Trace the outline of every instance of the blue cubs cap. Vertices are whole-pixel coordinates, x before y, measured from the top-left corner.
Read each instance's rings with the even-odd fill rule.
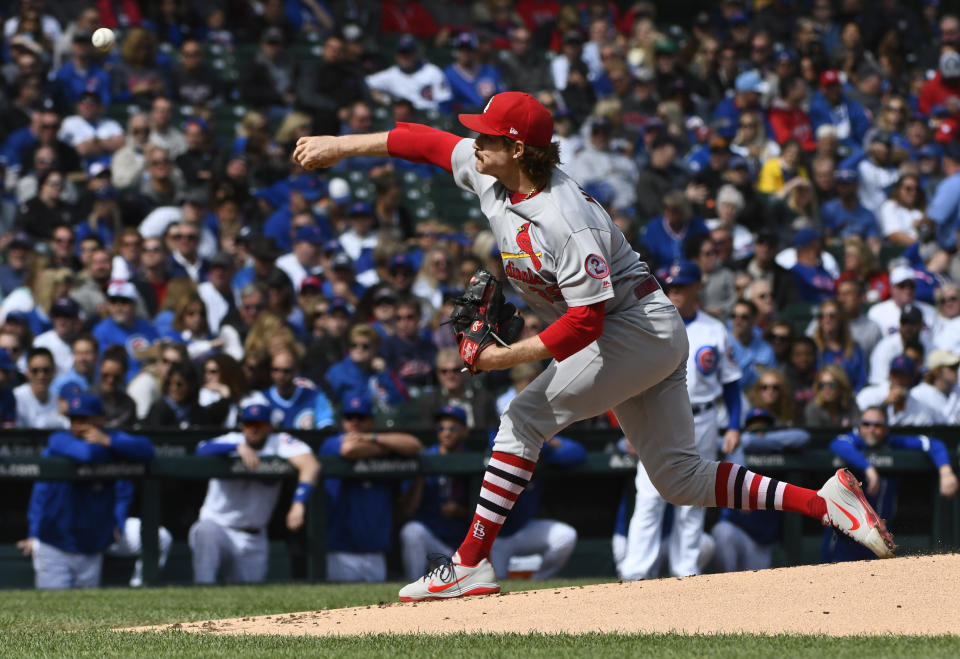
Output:
[[[0,348],[0,370],[7,371],[16,371],[17,367],[8,350],[4,348]]]
[[[820,239],[821,237],[820,233],[813,229],[808,228],[804,228],[798,230],[794,235],[792,241],[792,246],[796,248],[807,246],[811,243]]]
[[[59,389],[58,397],[69,401],[75,396],[85,391],[78,382],[68,382]]]
[[[939,155],[939,151],[934,145],[930,144],[925,144],[920,147],[917,153],[918,158],[937,158]]]
[[[353,216],[373,215],[373,211],[372,207],[368,202],[362,201],[356,201],[348,207],[347,215],[352,217]]]
[[[350,306],[343,297],[334,297],[331,298],[327,312],[330,313],[336,311],[344,311],[351,315],[352,311]]]
[[[734,26],[741,25],[749,23],[749,19],[747,15],[743,12],[737,12],[728,17],[728,22],[730,26]]]
[[[475,49],[479,46],[476,37],[472,34],[468,32],[463,32],[458,35],[454,41],[455,48],[462,48]]]
[[[858,174],[854,169],[846,168],[842,168],[835,171],[835,179],[837,183],[854,183],[858,181]]]
[[[742,156],[734,155],[728,162],[727,169],[743,169],[750,170],[750,164],[748,160]]]
[[[90,417],[104,415],[104,410],[103,403],[100,397],[95,394],[87,392],[80,392],[75,394],[67,399],[67,417]]]
[[[748,424],[755,420],[764,419],[771,422],[775,421],[774,416],[768,411],[762,408],[757,407],[751,409],[747,414],[745,418],[745,423]]]
[[[702,281],[702,271],[698,265],[689,261],[679,261],[668,268],[664,282],[667,285],[684,285],[698,283]]]
[[[343,405],[343,415],[355,415],[374,416],[373,407],[371,401],[366,396],[349,395],[344,398]]]
[[[913,359],[904,354],[896,356],[891,362],[889,371],[892,373],[896,372],[914,376],[916,372],[916,365]]]
[[[298,227],[295,235],[294,242],[307,242],[316,245],[323,244],[323,238],[320,230],[317,226],[310,225]]]
[[[417,51],[417,40],[412,36],[408,34],[403,36],[396,42],[395,51],[399,53],[413,53]]]
[[[76,301],[69,297],[63,297],[52,303],[49,314],[50,317],[78,318],[80,314],[80,306]]]
[[[342,251],[342,247],[337,239],[330,239],[324,243],[323,249],[324,253],[328,255],[337,253]]]
[[[271,411],[270,406],[259,402],[246,405],[242,408],[241,415],[241,422],[271,423]]]
[[[453,405],[444,405],[435,415],[435,421],[446,417],[454,419],[463,425],[467,425],[467,418],[466,411],[461,407]]]
[[[415,270],[412,259],[408,254],[402,253],[396,254],[390,259],[389,268],[391,270],[398,268],[405,268],[411,270]]]

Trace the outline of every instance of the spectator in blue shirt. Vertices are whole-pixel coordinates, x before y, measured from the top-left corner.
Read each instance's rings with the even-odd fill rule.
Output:
[[[348,334],[348,351],[344,358],[329,368],[326,374],[326,382],[335,400],[341,400],[351,396],[369,396],[379,410],[389,412],[407,399],[406,391],[401,380],[388,368],[385,360],[377,355],[380,344],[380,335],[372,326],[362,324],[353,326]]]
[[[92,333],[98,342],[101,356],[109,346],[120,345],[126,348],[129,359],[128,382],[138,373],[142,366],[140,352],[159,338],[157,331],[151,322],[135,316],[137,293],[135,286],[131,282],[117,281],[110,284],[107,289],[108,309],[110,315],[95,326]]]
[[[856,235],[867,241],[876,252],[880,245],[880,233],[875,214],[860,204],[858,193],[858,173],[852,169],[845,168],[836,170],[835,179],[837,197],[823,204],[819,211],[827,233],[830,237],[846,237],[850,235]]]
[[[454,41],[456,52],[456,61],[444,69],[444,74],[451,89],[454,109],[462,112],[480,110],[494,94],[504,91],[504,87],[500,72],[496,67],[482,61],[477,52],[477,40],[472,34],[465,32],[458,35]]]
[[[686,240],[693,235],[708,233],[708,229],[702,218],[694,216],[691,206],[681,190],[672,190],[663,197],[663,214],[650,220],[643,231],[641,242],[651,267],[656,271],[668,267],[674,262],[684,258]]]
[[[933,221],[936,226],[937,241],[942,249],[953,250],[956,246],[957,239],[956,234],[960,224],[960,143],[953,141],[945,145],[944,149],[943,166],[945,177],[937,186],[931,200],[926,209],[926,217]]]
[[[66,105],[74,106],[84,92],[94,92],[99,94],[102,104],[107,106],[111,101],[111,83],[108,73],[102,69],[93,57],[93,47],[91,41],[91,33],[78,28],[73,34],[69,60],[62,65],[53,75],[54,81],[60,92]]]
[[[386,361],[389,368],[396,373],[407,387],[423,388],[434,383],[433,364],[437,349],[433,342],[421,332],[419,324],[423,314],[419,303],[415,298],[407,297],[400,300],[396,305],[395,324],[395,333],[391,336],[385,336],[380,353]]]
[[[801,229],[794,234],[793,246],[796,250],[797,263],[790,269],[794,276],[793,283],[796,290],[797,298],[802,301],[817,304],[835,296],[836,286],[835,280],[824,268],[821,261],[821,239],[819,233],[811,229]]]
[[[383,480],[373,480],[326,478],[323,482],[328,497],[327,560],[327,580],[332,581],[355,582],[380,582],[386,580],[386,552],[391,549],[394,503],[391,485]],[[394,455],[408,457],[416,456],[422,448],[420,441],[412,435],[396,432],[379,433],[374,430],[375,419],[373,405],[368,397],[360,395],[349,395],[343,400],[342,433],[325,440],[319,451],[320,456],[338,456],[347,460],[378,458]]]
[[[292,348],[286,348],[274,353],[271,359],[271,380],[273,384],[265,393],[272,407],[271,415],[272,425],[278,429],[289,430],[293,429],[304,430],[331,427],[334,423],[333,408],[324,393],[312,387],[302,386],[306,381],[297,382],[297,366],[301,361],[294,353]]]
[[[823,124],[833,125],[836,130],[836,136],[840,143],[852,148],[859,149],[871,124],[869,118],[861,105],[844,94],[839,74],[834,70],[822,71],[820,78],[820,90],[813,93],[810,100],[809,116],[815,132]]]
[[[37,481],[33,487],[28,511],[29,537],[17,543],[24,555],[32,556],[36,588],[41,589],[99,587],[103,553],[114,541],[117,530],[115,514],[116,495],[114,483],[99,481]],[[103,430],[104,409],[100,397],[82,391],[71,397],[67,404],[71,430],[52,433],[42,457],[63,457],[80,464],[96,464],[114,460],[151,461],[155,453],[149,439],[113,430]]]
[[[822,302],[818,312],[818,322],[812,337],[818,348],[819,358],[818,369],[831,364],[840,366],[846,373],[854,392],[858,392],[867,384],[867,361],[862,350],[853,340],[845,314],[838,301],[831,299]]]
[[[776,358],[772,347],[762,339],[759,330],[756,326],[757,308],[755,304],[747,300],[740,299],[734,305],[729,326],[734,359],[740,367],[742,373],[741,386],[743,390],[748,389],[756,380],[762,367],[772,367],[776,365]]]
[[[469,507],[470,489],[467,477],[441,475],[420,476],[404,483],[404,493],[400,503],[405,515],[411,518],[401,529],[400,538],[405,576],[415,580],[426,572],[428,554],[452,555],[465,533],[473,513]],[[465,408],[447,404],[437,412],[434,418],[436,423],[437,442],[422,453],[433,455],[451,455],[463,452],[465,441],[469,433]]]
[[[865,455],[866,451],[885,450],[919,450],[924,452],[938,469],[940,495],[947,498],[953,497],[958,489],[958,480],[952,468],[947,450],[942,441],[921,435],[917,436],[893,435],[889,434],[888,420],[883,406],[871,406],[864,409],[857,429],[847,434],[839,436],[830,443],[830,450],[865,481],[864,493],[879,517],[889,521],[895,516],[899,481],[897,476],[882,476]],[[823,536],[822,555],[823,562],[837,562],[874,559],[874,552],[866,551],[859,545],[836,533],[831,529],[826,529]]]

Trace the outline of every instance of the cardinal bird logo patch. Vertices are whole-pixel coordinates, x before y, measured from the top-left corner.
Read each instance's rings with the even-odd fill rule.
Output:
[[[543,252],[535,252],[532,243],[531,222],[526,222],[518,228],[516,240],[518,248],[520,253],[512,256],[519,257],[526,256],[530,258],[535,271],[539,271],[542,266],[540,258]]]

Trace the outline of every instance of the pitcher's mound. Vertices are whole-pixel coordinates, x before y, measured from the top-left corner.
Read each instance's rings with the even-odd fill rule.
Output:
[[[413,604],[396,603],[331,610],[230,619],[138,629],[171,630],[232,634],[350,635],[382,633],[417,634],[536,632],[555,633],[622,632],[736,633],[858,635],[902,634],[955,635],[960,629],[960,553],[829,565],[810,566],[629,583],[616,583],[533,591]]]

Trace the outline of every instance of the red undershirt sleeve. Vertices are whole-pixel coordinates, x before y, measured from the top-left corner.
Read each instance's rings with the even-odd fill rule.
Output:
[[[539,337],[555,359],[559,362],[576,353],[600,337],[603,329],[606,300],[585,306],[570,307],[558,320],[539,333]]]
[[[452,173],[452,152],[462,138],[450,133],[419,124],[398,122],[395,128],[388,132],[388,151],[391,156],[414,162],[436,165]]]

